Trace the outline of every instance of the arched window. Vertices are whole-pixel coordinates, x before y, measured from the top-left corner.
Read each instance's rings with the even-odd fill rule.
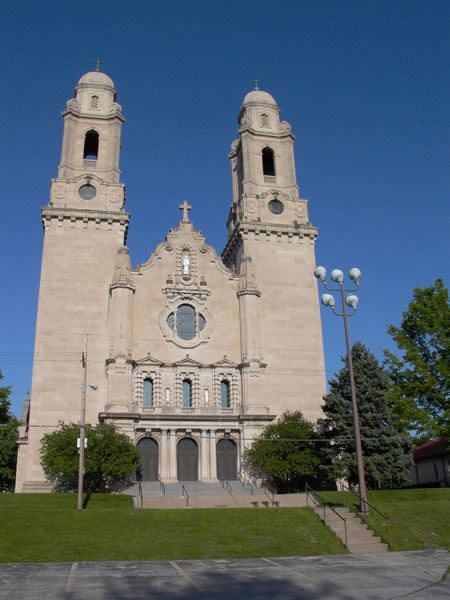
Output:
[[[145,407],[149,407],[153,406],[153,381],[151,378],[147,378],[144,380],[143,393],[143,406]]]
[[[192,406],[192,383],[189,379],[185,379],[182,383],[182,407],[185,408],[191,408]]]
[[[84,147],[83,158],[89,160],[96,160],[98,156],[99,138],[99,133],[93,130],[91,130],[86,133],[85,138]]]
[[[263,113],[260,118],[261,127],[269,127],[269,117],[267,114]]]
[[[220,389],[221,401],[221,408],[230,408],[230,386],[228,381],[224,380],[221,383]]]
[[[169,328],[174,331],[179,338],[183,340],[191,340],[195,338],[197,334],[203,330],[207,324],[203,314],[197,313],[194,307],[188,304],[182,304],[177,307],[176,311],[169,314],[166,321]]]
[[[262,156],[263,174],[267,176],[275,176],[275,161],[274,152],[270,147],[265,147],[262,151]]]
[[[96,95],[92,95],[90,101],[90,107],[93,109],[98,109],[99,107],[99,97]]]

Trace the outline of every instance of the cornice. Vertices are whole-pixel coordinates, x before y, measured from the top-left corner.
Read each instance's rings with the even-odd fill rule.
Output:
[[[128,224],[130,219],[130,214],[125,211],[106,211],[87,209],[70,208],[64,207],[45,206],[41,209],[41,213],[43,221],[53,219],[62,219],[90,221],[95,221],[118,222],[125,224]]]
[[[132,420],[137,422],[172,421],[195,423],[202,422],[206,422],[210,421],[223,423],[232,422],[242,423],[250,421],[254,422],[263,421],[273,421],[277,415],[267,414],[241,414],[237,415],[205,414],[172,414],[168,413],[162,414],[143,414],[136,412],[113,412],[105,411],[99,413],[99,420],[111,419]]]
[[[309,238],[313,243],[318,235],[318,229],[310,224],[303,224],[295,223],[291,225],[287,224],[265,223],[253,221],[242,221],[238,223],[227,242],[222,252],[222,259],[225,260],[232,252],[234,247],[240,240],[252,235],[256,238],[263,235],[266,242],[268,236],[278,240],[280,237],[303,239],[301,238]]]
[[[295,136],[291,130],[285,129],[287,130],[272,131],[269,129],[254,129],[251,125],[247,124],[238,129],[238,133],[242,136],[247,133],[251,134],[258,137],[267,138],[275,138],[279,139],[284,138],[290,138],[295,141]]]
[[[67,108],[60,113],[64,117],[69,114],[74,116],[74,117],[86,119],[96,121],[94,120],[108,121],[116,119],[120,121],[122,124],[125,122],[125,118],[123,114],[119,111],[109,114],[105,115],[99,114],[91,114],[76,110],[72,108]]]

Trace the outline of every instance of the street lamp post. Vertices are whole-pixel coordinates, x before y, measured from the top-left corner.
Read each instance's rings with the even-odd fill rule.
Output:
[[[359,509],[361,513],[367,513],[368,509],[363,457],[361,440],[360,425],[353,366],[351,349],[348,326],[348,318],[354,315],[358,304],[358,297],[353,293],[357,290],[362,272],[356,268],[350,269],[348,276],[356,287],[352,289],[344,289],[344,275],[342,271],[338,269],[334,269],[331,273],[331,277],[332,281],[339,285],[337,288],[329,288],[326,282],[327,272],[324,267],[318,266],[314,273],[315,277],[321,281],[327,291],[339,293],[341,301],[342,312],[337,312],[335,308],[336,304],[334,296],[329,293],[322,295],[322,302],[324,306],[331,307],[335,315],[343,318],[347,357],[351,391],[354,426],[359,488]],[[349,307],[353,312],[349,313],[346,308]]]
[[[82,511],[83,507],[84,469],[85,432],[86,399],[87,385],[87,353],[88,337],[86,334],[84,342],[84,351],[82,354],[83,380],[81,391],[80,425],[79,450],[79,461],[78,482],[77,505],[77,509]]]

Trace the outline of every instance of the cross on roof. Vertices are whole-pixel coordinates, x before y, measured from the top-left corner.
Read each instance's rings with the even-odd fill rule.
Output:
[[[189,216],[188,211],[191,210],[192,206],[188,204],[188,203],[185,199],[181,205],[180,203],[179,209],[183,211],[183,216],[182,221],[185,222],[189,222]]]
[[[97,73],[100,69],[100,65],[102,64],[102,62],[98,57],[95,61],[96,67],[96,68]]]
[[[255,90],[259,90],[260,88],[261,81],[257,79],[256,79],[252,81],[255,85],[255,89],[254,87]]]

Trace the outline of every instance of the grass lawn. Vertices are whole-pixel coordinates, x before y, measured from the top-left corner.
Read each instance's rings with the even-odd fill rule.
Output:
[[[93,494],[84,511],[76,511],[76,496],[72,494],[2,494],[0,498],[0,562],[34,562],[100,560],[136,560],[256,557],[290,555],[312,555],[342,553],[346,551],[336,537],[319,520],[310,509],[210,509],[134,510],[130,496]]]
[[[445,548],[450,550],[450,488],[442,489],[422,489],[379,491],[371,491],[368,495],[368,501],[390,518],[391,537],[393,550],[416,550],[432,548]],[[320,495],[330,502],[352,506],[357,500],[355,496],[347,492],[324,492]],[[369,525],[387,540],[387,530],[382,518],[372,511],[368,518]]]

